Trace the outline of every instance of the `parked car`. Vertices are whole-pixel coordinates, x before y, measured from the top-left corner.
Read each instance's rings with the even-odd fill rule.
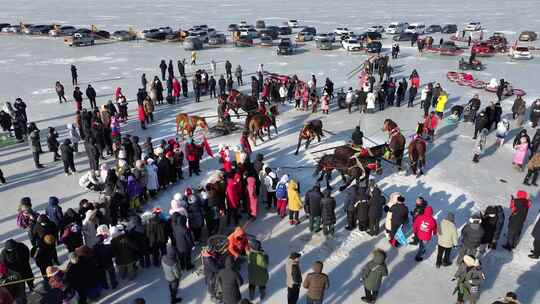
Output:
[[[239,29],[238,24],[229,24],[227,28],[227,30],[233,32],[238,30]]]
[[[170,26],[167,26],[163,27],[159,27],[158,29],[159,31],[167,34],[171,34],[173,32],[172,28],[168,27]]]
[[[347,27],[339,27],[335,29],[334,32],[336,36],[350,35],[354,32],[350,31]]]
[[[264,20],[257,20],[255,24],[255,28],[258,29],[262,29],[266,28],[266,25]]]
[[[372,53],[380,53],[382,49],[382,43],[379,41],[372,41],[366,45],[366,48],[367,52]]]
[[[0,31],[4,28],[9,27],[12,25],[8,23],[0,23]]]
[[[382,35],[380,33],[376,32],[366,32],[360,35],[359,36],[361,40],[365,40],[369,38],[371,40],[378,40],[382,39]]]
[[[190,36],[185,39],[183,43],[183,46],[185,50],[199,50],[203,48],[203,41],[197,37],[194,37]]]
[[[221,33],[216,33],[218,34],[211,35],[208,40],[208,44],[211,45],[216,45],[225,44],[226,42],[226,37],[225,35]]]
[[[396,41],[411,41],[415,38],[415,34],[409,32],[405,32],[405,33],[398,34],[393,36],[393,40]]]
[[[76,33],[71,36],[64,37],[64,43],[69,46],[77,46],[75,47],[81,46],[85,46],[94,45],[95,41],[95,40],[91,35],[79,33]]]
[[[299,23],[298,20],[294,19],[290,19],[289,21],[288,19],[288,23],[287,21],[289,27],[293,28],[297,28],[299,27]]]
[[[519,41],[534,41],[537,39],[537,35],[536,32],[532,31],[524,31],[520,33],[519,37]]]
[[[167,35],[167,33],[162,32],[157,29],[152,29],[145,32],[143,30],[144,38],[145,40],[150,41],[165,40],[165,38]]]
[[[333,48],[333,41],[327,38],[322,38],[324,39],[320,39],[316,40],[316,47],[320,50],[332,50]]]
[[[412,33],[423,34],[425,33],[425,25],[422,23],[412,23],[407,27],[406,32]]]
[[[384,26],[380,25],[374,25],[370,27],[366,30],[369,32],[374,32],[381,33],[385,32],[385,30]]]
[[[472,52],[476,53],[477,56],[491,56],[495,54],[495,49],[492,43],[485,41],[481,41],[474,44],[471,49]]]
[[[258,38],[259,37],[259,33],[253,28],[248,28],[244,30],[241,30],[241,36],[248,36],[252,39]]]
[[[93,32],[92,31],[91,36],[96,39],[109,39],[111,35],[110,34],[108,31],[102,30],[98,30],[100,31]]]
[[[66,25],[64,26],[58,26],[54,28],[49,31],[49,35],[52,36],[56,37],[59,36],[69,36],[73,35],[76,31],[77,30],[75,27]]]
[[[439,25],[429,25],[426,29],[426,33],[435,33],[440,32],[442,31],[442,27]]]
[[[282,38],[279,43],[278,46],[277,51],[277,55],[289,55],[293,53],[294,51],[294,47],[293,43],[290,38]]]
[[[188,37],[195,37],[200,39],[203,43],[207,43],[209,38],[208,39],[208,34],[207,32],[203,30],[198,30],[200,31],[196,31],[188,32]]]
[[[121,31],[116,31],[110,36],[114,39],[120,41],[128,41],[136,39],[136,35],[134,33],[124,30],[119,30]]]
[[[262,36],[260,39],[260,43],[258,43],[262,46],[273,46],[273,39],[269,36]]]
[[[296,41],[301,42],[310,41],[314,40],[314,34],[313,34],[309,32],[304,32],[302,31],[297,34]]]
[[[362,49],[362,45],[361,40],[360,40],[356,38],[349,38],[347,39],[342,41],[342,47],[346,50],[351,52],[356,51],[361,51]]]
[[[446,24],[442,26],[442,28],[441,33],[446,34],[452,34],[457,32],[457,28],[458,29],[456,24]]]
[[[279,29],[279,34],[282,35],[288,35],[292,34],[292,28],[288,26],[280,26]]]
[[[482,29],[481,23],[479,22],[469,22],[464,28],[465,31],[478,31]]]
[[[37,35],[48,34],[49,31],[53,28],[52,25],[32,25],[30,26],[25,28],[23,32],[24,34],[33,35]]]
[[[248,47],[253,45],[253,40],[250,36],[246,35],[240,35],[236,41],[234,43],[235,46],[238,47]]]
[[[299,32],[306,32],[311,33],[314,37],[317,33],[317,31],[315,27],[305,27]]]
[[[315,38],[316,41],[322,39],[327,39],[334,43],[335,39],[335,34],[333,33],[320,33],[316,35]]]
[[[267,29],[260,30],[258,34],[260,38],[267,36],[271,38],[272,39],[277,39],[279,35],[279,32],[272,29]]]
[[[511,57],[512,59],[521,60],[525,60],[532,59],[533,57],[530,50],[528,46],[517,46],[516,48],[511,50]]]
[[[391,22],[385,30],[386,33],[391,34],[399,34],[405,32],[405,31],[409,25],[407,22]]]
[[[0,32],[5,33],[21,33],[21,29],[22,30],[20,25],[10,25],[12,26],[4,27],[0,30]]]

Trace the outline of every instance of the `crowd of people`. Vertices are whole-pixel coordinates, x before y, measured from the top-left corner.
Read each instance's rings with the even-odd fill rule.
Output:
[[[62,161],[66,176],[77,172],[74,161],[82,140],[90,169],[80,177],[79,183],[86,189],[101,193],[99,201],[80,200],[79,208],[63,210],[57,197],[51,195],[46,211],[40,214],[33,209],[31,197],[21,198],[16,224],[28,235],[30,246],[12,239],[6,241],[0,255],[0,296],[8,303],[26,300],[26,285],[31,292],[35,289],[31,263],[32,258],[41,273],[47,303],[67,303],[76,297],[80,303],[99,298],[104,289],[116,289],[122,281],[132,281],[147,267],[160,267],[168,284],[171,304],[180,302],[179,285],[183,273],[195,268],[194,259],[201,259],[208,293],[213,301],[229,304],[244,303],[265,297],[271,258],[263,248],[262,240],[256,240],[247,233],[249,224],[261,216],[261,205],[293,226],[301,224],[304,212],[310,233],[333,237],[339,217],[335,195],[315,182],[302,196],[300,182],[288,174],[282,174],[265,163],[264,156],[253,151],[247,135],[243,133],[238,146],[219,145],[215,153],[206,138],[164,139],[156,146],[149,136],[141,143],[138,136],[123,133],[120,125],[128,120],[127,99],[120,87],[115,90],[114,99],[98,107],[95,90],[89,84],[85,91],[90,108],[83,107],[83,94],[78,86],[77,68],[72,66],[73,99],[77,106],[74,123],[67,126],[69,136],[60,143],[58,132],[52,127],[48,128],[46,143],[53,161]],[[452,249],[460,244],[455,275],[457,303],[477,303],[485,277],[481,262],[489,250],[497,250],[505,224],[505,210],[508,215],[506,240],[502,247],[510,252],[517,247],[532,202],[527,191],[519,190],[510,200],[509,208],[493,205],[467,219],[467,224],[458,232],[455,215],[448,211],[440,220],[434,219],[435,207],[419,196],[410,212],[404,194],[395,192],[386,197],[373,180],[366,188],[356,184],[350,188],[343,203],[348,230],[357,229],[377,238],[383,221],[384,232],[394,250],[409,244],[419,246],[414,260],[420,262],[426,259],[427,246],[437,238],[436,268],[452,266]],[[349,88],[344,97],[350,113],[354,103],[360,112],[373,112],[377,103],[380,111],[407,101],[407,107],[414,107],[418,93],[428,139],[434,139],[439,120],[444,119],[448,94],[438,82],[421,85],[417,70],[400,81],[395,80],[388,56],[376,56],[365,62],[358,91]],[[251,94],[264,103],[295,102],[295,109],[316,112],[319,107],[327,115],[334,96],[334,84],[328,77],[321,90],[314,74],[306,83],[295,76],[285,79],[266,74],[261,66],[251,80]],[[143,130],[154,121],[154,107],[164,102],[175,103],[189,94],[184,59],[177,62],[180,81],[175,77],[173,61],[162,60],[159,66],[161,74],[148,83],[143,73],[137,97],[137,118]],[[474,124],[474,140],[480,135],[473,160],[479,162],[488,133],[494,129],[501,145],[510,128],[508,120],[502,118],[500,102],[494,102],[481,111],[480,97],[474,96],[465,106],[453,106],[446,119],[456,124],[461,118]],[[323,272],[323,262],[313,263],[311,273],[303,275],[301,269],[301,252],[291,252],[287,261],[284,274],[288,303],[297,303],[301,287],[306,289],[306,303],[322,303],[332,278]],[[8,101],[0,113],[0,125],[20,142],[28,140],[36,168],[42,168],[39,155],[43,153],[39,128],[27,119],[25,102],[19,97],[12,106]],[[523,128],[512,143],[517,152],[512,162],[519,170],[528,169],[523,184],[536,186],[540,165],[540,131],[531,140]],[[222,74],[216,82],[216,63],[212,61],[210,77],[205,70],[194,71],[192,82],[195,102],[205,93],[215,99],[217,86],[220,95],[230,93],[234,87],[232,63],[225,61],[226,80]],[[386,264],[387,252],[375,248],[370,261],[360,270],[365,292],[364,303],[376,303],[384,277],[391,276]],[[168,211],[149,207],[150,201],[188,177],[201,174],[201,163],[205,153],[221,165],[200,187],[184,187],[184,191],[173,194]],[[521,128],[526,110],[525,102],[518,96],[512,108],[513,118]],[[534,244],[529,258],[540,259],[540,219],[533,229]],[[247,263],[249,299],[243,299],[240,289],[244,282],[239,269]],[[233,229],[224,246],[216,246],[208,241]],[[62,267],[57,254],[61,244],[69,253],[67,266]],[[531,105],[531,121],[534,125],[540,116],[540,101]],[[55,87],[60,103],[67,102],[63,85],[57,81]],[[242,69],[239,64],[234,71],[237,85],[243,85]],[[517,302],[517,295],[510,291],[500,303]],[[134,303],[145,303],[142,298]]]

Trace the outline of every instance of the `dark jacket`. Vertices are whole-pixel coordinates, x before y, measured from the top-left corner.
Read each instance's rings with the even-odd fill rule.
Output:
[[[391,223],[392,227],[398,227],[408,222],[408,208],[402,203],[395,203],[390,209],[391,214],[392,212]]]
[[[242,277],[237,271],[232,268],[234,263],[232,257],[227,257],[225,261],[225,268],[219,271],[216,279],[219,285],[220,284],[223,295],[223,300],[224,304],[237,304],[241,299],[241,295],[240,288],[243,283]]]
[[[509,218],[508,229],[515,231],[521,231],[522,228],[527,216],[529,208],[530,202],[528,199],[522,199],[514,198],[512,204],[512,213]]]
[[[137,244],[130,239],[126,234],[122,234],[112,239],[111,244],[115,259],[116,265],[127,265],[133,263],[137,260],[137,255],[138,249]]]
[[[321,206],[322,210],[321,215],[322,219],[322,223],[326,225],[332,225],[336,223],[335,208],[336,204],[335,200],[332,196],[331,198],[331,193],[329,190],[325,190],[323,194],[323,197],[321,201]]]
[[[531,234],[535,240],[540,240],[540,217],[539,217],[533,229]]]
[[[191,253],[194,243],[191,233],[186,227],[187,219],[185,216],[176,213],[171,216],[171,224],[173,237],[172,239],[174,244],[176,248],[179,253]]]
[[[71,145],[71,140],[69,139],[65,139],[63,143],[60,147],[61,157],[64,162],[72,162],[74,159],[74,152],[75,152]]]
[[[93,252],[96,262],[98,269],[108,269],[113,267],[113,262],[114,254],[112,246],[110,243],[104,243],[103,237],[98,237],[98,241],[96,245],[95,244],[93,248]]]
[[[145,228],[145,234],[148,239],[150,247],[161,246],[167,243],[167,231],[166,227],[167,223],[161,220],[158,214],[154,214],[148,221]]]
[[[357,127],[356,128],[352,135],[352,141],[354,145],[362,145],[363,143],[363,132],[359,129],[361,128]]]
[[[495,206],[488,206],[485,211],[483,215],[481,225],[484,230],[484,234],[481,243],[484,244],[496,244],[500,237],[501,232],[504,224],[504,211],[501,205]]]
[[[142,150],[139,144],[139,138],[138,136],[134,136],[131,138],[132,148],[134,160],[140,160],[141,158]]]
[[[383,277],[388,275],[388,270],[385,262],[386,256],[385,252],[378,250],[373,251],[373,257],[362,269],[362,277],[364,285],[364,288],[370,291],[377,291],[380,289]]]
[[[370,198],[368,203],[369,209],[368,214],[370,222],[374,223],[379,221],[381,218],[383,214],[383,206],[385,205],[386,201],[381,191],[378,187],[376,187],[372,190],[371,194],[371,198]]]
[[[306,193],[304,205],[305,211],[308,214],[312,217],[317,217],[321,216],[321,206],[322,194],[321,194],[319,186],[314,186],[313,188]]]
[[[485,112],[480,112],[475,122],[475,129],[478,130],[482,130],[482,129],[487,127],[489,123],[489,120]]]
[[[33,273],[30,264],[30,251],[28,247],[24,244],[19,242],[14,241],[12,238],[6,241],[4,248],[1,252],[1,258],[5,265],[10,269],[20,274],[23,279],[29,278],[33,278]]]
[[[322,300],[324,297],[324,293],[326,289],[328,289],[330,284],[328,276],[322,272],[323,264],[320,262],[315,262],[312,268],[313,272],[309,273],[306,277],[303,284],[304,288],[308,289],[307,293],[307,297],[314,300]]]
[[[54,132],[49,132],[49,134],[47,138],[47,144],[49,151],[58,151],[59,145],[59,143],[57,139],[58,138],[58,134],[57,133],[53,131]]]
[[[95,99],[97,94],[96,93],[96,92],[93,87],[89,87],[91,86],[87,87],[86,91],[86,95],[88,99]]]
[[[484,230],[480,223],[467,223],[461,232],[461,235],[463,246],[468,249],[475,249],[479,247],[481,243],[484,234]]]
[[[46,214],[52,222],[56,224],[57,228],[61,226],[63,222],[63,214],[62,209],[59,205],[59,201],[57,197],[49,197],[49,199],[48,206],[46,210]]]
[[[205,280],[209,286],[210,285],[214,283],[219,272],[223,267],[223,266],[218,258],[215,254],[211,254],[210,252],[205,250],[201,254],[202,260],[205,279]]]

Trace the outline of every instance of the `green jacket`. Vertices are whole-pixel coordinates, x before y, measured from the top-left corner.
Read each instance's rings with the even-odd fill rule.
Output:
[[[384,252],[377,250],[373,252],[373,259],[366,264],[362,270],[362,276],[364,284],[365,289],[372,291],[378,291],[381,285],[383,277],[388,275],[388,271],[385,262],[386,256]]]
[[[268,270],[268,266],[269,260],[268,255],[261,251],[251,250],[248,255],[248,278],[249,284],[257,286],[265,286],[269,278]]]

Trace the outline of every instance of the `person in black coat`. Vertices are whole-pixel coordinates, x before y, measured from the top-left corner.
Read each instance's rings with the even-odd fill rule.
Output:
[[[93,109],[97,107],[96,100],[97,95],[95,90],[89,83],[86,90],[86,95],[90,102],[90,108]]]
[[[392,206],[389,211],[391,214],[391,220],[390,241],[394,247],[397,245],[396,241],[394,238],[397,231],[400,227],[408,222],[408,214],[409,212],[407,207],[404,203],[406,199],[402,196],[397,197],[397,203]]]
[[[181,83],[182,91],[184,97],[188,97],[188,81],[184,74],[181,79]]]
[[[252,76],[251,79],[251,92],[252,96],[256,98],[257,100],[259,97],[259,84],[257,78],[254,76]]]
[[[168,73],[168,77],[169,79],[173,79],[174,77],[174,68],[172,60],[170,60],[167,68]]]
[[[139,137],[137,136],[132,136],[131,139],[133,155],[134,160],[140,160],[141,158],[142,153],[142,149],[139,144]]]
[[[21,279],[27,279],[34,278],[34,276],[30,264],[30,251],[28,247],[23,243],[17,242],[12,239],[10,239],[5,242],[4,250],[3,248],[0,254],[2,261],[7,267],[9,269],[13,271],[18,273],[21,277]],[[26,283],[31,291],[34,289],[34,280],[27,280]]]
[[[476,139],[478,134],[482,129],[487,128],[488,128],[489,124],[489,120],[487,116],[485,111],[481,111],[476,118],[475,125],[475,127],[473,139]]]
[[[201,254],[204,272],[205,282],[207,286],[207,289],[213,303],[217,302],[217,284],[216,280],[219,272],[223,267],[222,263],[217,256],[217,254],[213,248],[209,248],[204,250],[203,250]]]
[[[499,240],[504,223],[504,211],[501,205],[495,206],[488,206],[484,212],[482,218],[481,226],[484,230],[484,234],[482,238],[480,250],[481,255],[485,250],[486,246],[491,249],[496,249],[498,241]]]
[[[97,266],[97,270],[100,281],[105,289],[109,289],[109,287],[116,288],[118,284],[114,265],[113,261],[114,255],[110,242],[106,240],[108,235],[98,235],[97,242],[95,246],[94,244],[93,251],[94,255]],[[108,275],[110,282],[110,287],[107,278]]]
[[[347,192],[347,198],[344,205],[344,210],[346,211],[347,219],[347,226],[344,228],[348,230],[353,230],[356,226],[357,219],[356,218],[356,204],[358,200],[358,187],[359,186],[355,185]]]
[[[308,191],[305,195],[304,203],[304,207],[305,211],[309,216],[310,231],[315,233],[321,230],[320,226],[321,222],[321,213],[322,211],[321,206],[322,194],[320,190],[320,184],[315,184],[312,189]]]
[[[85,149],[89,163],[90,169],[95,171],[99,170],[99,161],[101,154],[97,146],[96,147],[96,142],[94,138],[89,138],[89,140],[85,141]]]
[[[321,200],[321,216],[323,227],[323,231],[324,235],[329,235],[327,234],[334,235],[334,226],[336,222],[335,209],[336,204],[335,200],[331,195],[330,189],[326,189],[323,193],[323,196]]]
[[[165,60],[161,60],[159,67],[161,71],[161,76],[163,77],[161,77],[163,81],[167,78],[165,78],[167,68],[167,64],[166,64]]]
[[[225,263],[225,268],[220,270],[216,278],[218,284],[220,284],[223,294],[222,300],[224,304],[237,304],[241,299],[241,293],[240,288],[243,284],[243,280],[239,272],[234,269],[234,262],[232,256],[227,256]]]
[[[128,229],[127,236],[138,248],[137,253],[139,261],[139,265],[144,268],[150,267],[150,253],[149,240],[145,233],[144,227],[141,222],[141,218],[137,215],[130,218],[130,221],[128,225]]]
[[[369,224],[369,206],[368,204],[369,200],[369,196],[365,188],[359,187],[357,194],[357,199],[356,206],[355,210],[358,223],[358,227],[359,231],[367,231]]]
[[[218,81],[218,83],[220,95],[224,95],[226,94],[226,90],[227,82],[224,77],[225,76],[221,75]]]
[[[533,250],[531,250],[531,254],[527,256],[533,259],[539,259],[540,257],[540,217],[539,217],[536,222],[531,234],[534,240],[533,241]]]
[[[171,171],[171,164],[169,160],[161,154],[157,162],[157,171],[159,186],[162,189],[166,189],[168,186],[170,182],[169,177],[169,175]]]
[[[363,137],[364,135],[359,126],[357,126],[351,137],[353,145],[358,146],[362,146],[363,144]]]
[[[191,270],[194,266],[191,261],[191,255],[194,244],[193,238],[189,229],[186,227],[187,219],[186,217],[178,213],[174,213],[171,217],[172,239],[174,245],[177,251],[181,266],[182,270]]]
[[[216,92],[216,85],[217,83],[214,77],[215,76],[210,76],[209,83],[208,81],[209,86],[210,98],[215,98],[217,97]]]
[[[512,197],[510,206],[511,212],[508,223],[507,240],[506,245],[501,246],[509,251],[513,250],[517,245],[520,235],[522,231],[523,225],[526,220],[528,212],[532,204],[527,192],[521,190],[517,192],[517,197]]]
[[[98,121],[94,121],[94,122],[90,131],[91,137],[94,139],[96,148],[98,149],[99,157],[97,158],[101,159],[104,159],[103,154],[104,149],[105,151],[105,142],[103,125]]]
[[[178,70],[181,77],[185,77],[185,61],[183,60],[178,60],[177,63]]]
[[[69,262],[66,271],[64,279],[68,286],[76,291],[78,295],[78,303],[82,304],[86,304],[89,295],[89,291],[98,285],[98,274],[96,270],[97,269],[95,261],[90,255],[91,249],[85,246],[82,246],[76,250],[76,252],[71,254]]]
[[[121,143],[122,148],[125,153],[127,163],[132,166],[134,165],[134,159],[135,155],[132,140],[130,135],[127,135],[122,138]]]
[[[499,84],[497,88],[496,95],[497,96],[499,103],[502,99],[502,97],[504,93],[504,91],[506,87],[506,83],[504,79],[500,79]]]
[[[63,162],[64,170],[64,171],[66,175],[70,175],[70,169],[72,173],[76,172],[74,161],[74,150],[72,146],[71,145],[71,140],[69,139],[65,139],[63,143],[60,147],[61,157]]]
[[[141,86],[144,91],[146,91],[147,87],[147,81],[145,73],[143,73],[141,77]]]
[[[227,76],[228,77],[232,77],[232,64],[228,61],[230,60],[226,60],[225,64],[225,68]]]
[[[58,153],[59,145],[58,138],[58,134],[53,127],[49,127],[48,130],[47,143],[49,151],[53,153],[53,160],[56,161],[60,160],[61,157]]]
[[[534,135],[530,145],[531,147],[531,154],[533,154],[537,152],[539,147],[540,147],[540,129],[537,129]]]
[[[383,207],[386,201],[380,189],[373,183],[370,186],[370,198],[368,204],[369,208],[368,213],[369,223],[368,234],[375,236],[379,234],[380,225],[379,222],[382,217],[383,213]]]
[[[154,266],[159,267],[160,260],[161,256],[166,254],[166,246],[168,238],[169,230],[167,222],[161,218],[161,211],[154,210],[145,227],[145,234],[149,241],[150,253],[152,256],[152,261]]]

